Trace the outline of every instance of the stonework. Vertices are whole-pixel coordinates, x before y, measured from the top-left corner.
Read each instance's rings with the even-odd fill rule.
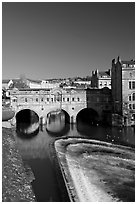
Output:
[[[106,87],[107,88],[99,89],[87,89],[87,108],[91,108],[95,110],[96,110],[97,114],[98,112],[99,118],[99,122],[100,120],[102,124],[104,122],[107,123],[109,125],[111,125],[112,106],[112,98],[111,91],[110,89]]]
[[[91,81],[91,87],[93,88],[97,88],[101,89],[105,87],[109,87],[107,88],[111,89],[111,70],[105,71],[101,71],[103,72],[96,70],[92,72]]]
[[[92,109],[97,112],[97,114],[99,117],[99,121],[103,121],[104,120],[110,124],[111,126],[111,115],[112,111],[111,106],[111,90],[107,88],[101,89],[63,89],[60,88],[56,89],[29,89],[15,90],[11,90],[11,105],[12,107],[15,111],[15,116],[16,118],[16,114],[20,111],[24,109],[28,109],[32,110],[38,114],[39,118],[43,118],[45,119],[42,121],[46,121],[48,113],[52,111],[60,110],[64,110],[69,116],[70,120],[70,122],[75,123],[76,121],[77,116],[80,111],[84,109]],[[15,118],[13,120],[15,124]]]
[[[123,125],[126,125],[124,126],[135,124],[135,62],[134,60],[126,61],[121,61],[118,56],[117,62],[116,63],[114,59],[112,62],[112,88],[113,108],[113,113],[123,116]]]
[[[24,89],[22,90],[11,90],[11,105],[13,109],[14,109],[16,113],[23,109],[30,109],[34,111],[38,114],[39,117],[42,117],[47,118],[47,115],[49,112],[61,109],[67,112],[71,119],[73,116],[73,122],[77,121],[76,120],[76,116],[79,111],[87,107],[86,102],[86,91],[84,90],[77,90],[53,89],[28,89]]]

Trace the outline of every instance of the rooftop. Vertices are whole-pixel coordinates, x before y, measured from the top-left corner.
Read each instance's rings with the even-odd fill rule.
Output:
[[[135,60],[132,60],[128,61],[121,61],[122,65],[123,64],[135,65]]]

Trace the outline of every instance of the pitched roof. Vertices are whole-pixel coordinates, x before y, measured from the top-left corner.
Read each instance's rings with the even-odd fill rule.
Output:
[[[108,71],[102,71],[100,72],[99,73],[99,77],[104,77],[102,76],[107,77],[108,77],[109,79],[110,75]]]
[[[128,61],[121,61],[122,65],[123,64],[135,65],[135,60],[132,60]]]
[[[4,79],[3,78],[2,83],[9,83],[10,79]]]
[[[26,79],[30,82],[37,83],[41,83],[42,81],[43,80],[38,80]]]

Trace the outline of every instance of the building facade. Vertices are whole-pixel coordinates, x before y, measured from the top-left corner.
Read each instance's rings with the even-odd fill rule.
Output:
[[[103,124],[104,125],[112,125],[112,95],[111,90],[107,87],[100,89],[87,89],[87,108],[91,108],[96,111],[97,111],[99,117],[98,118],[99,123]]]
[[[116,62],[114,58],[112,61],[112,82],[111,80],[112,88],[112,92],[113,106],[113,110],[114,114],[118,114],[122,116],[123,118],[123,124],[126,125],[130,125],[134,124],[135,120],[135,62],[134,60],[126,61],[121,61],[119,57],[118,57]]]
[[[108,71],[104,71],[100,72],[98,70],[92,71],[91,82],[91,87],[93,88],[97,88],[102,89],[100,88],[109,87],[107,88],[111,89],[111,70],[109,69]]]
[[[10,85],[13,84],[13,81],[8,79],[9,80],[3,79],[2,82],[2,88],[5,89],[9,89]]]

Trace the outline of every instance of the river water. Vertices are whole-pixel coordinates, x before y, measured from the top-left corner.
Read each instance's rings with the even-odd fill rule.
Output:
[[[18,133],[16,133],[16,139],[19,150],[22,156],[24,162],[30,166],[33,172],[35,179],[32,183],[33,190],[36,196],[36,200],[39,202],[60,202],[64,201],[65,202],[69,201],[69,197],[68,197],[62,177],[59,171],[59,168],[57,163],[56,156],[54,148],[54,141],[62,137],[79,137],[98,140],[105,141],[117,144],[120,144],[133,147],[134,149],[135,143],[135,132],[134,127],[120,128],[105,127],[95,126],[95,127],[84,124],[72,125],[68,125],[70,124],[65,125],[63,129],[61,128],[61,132],[56,132],[56,128],[57,124],[55,120],[53,124],[53,133],[47,131],[45,126],[41,126],[36,134],[31,137],[23,137]]]

